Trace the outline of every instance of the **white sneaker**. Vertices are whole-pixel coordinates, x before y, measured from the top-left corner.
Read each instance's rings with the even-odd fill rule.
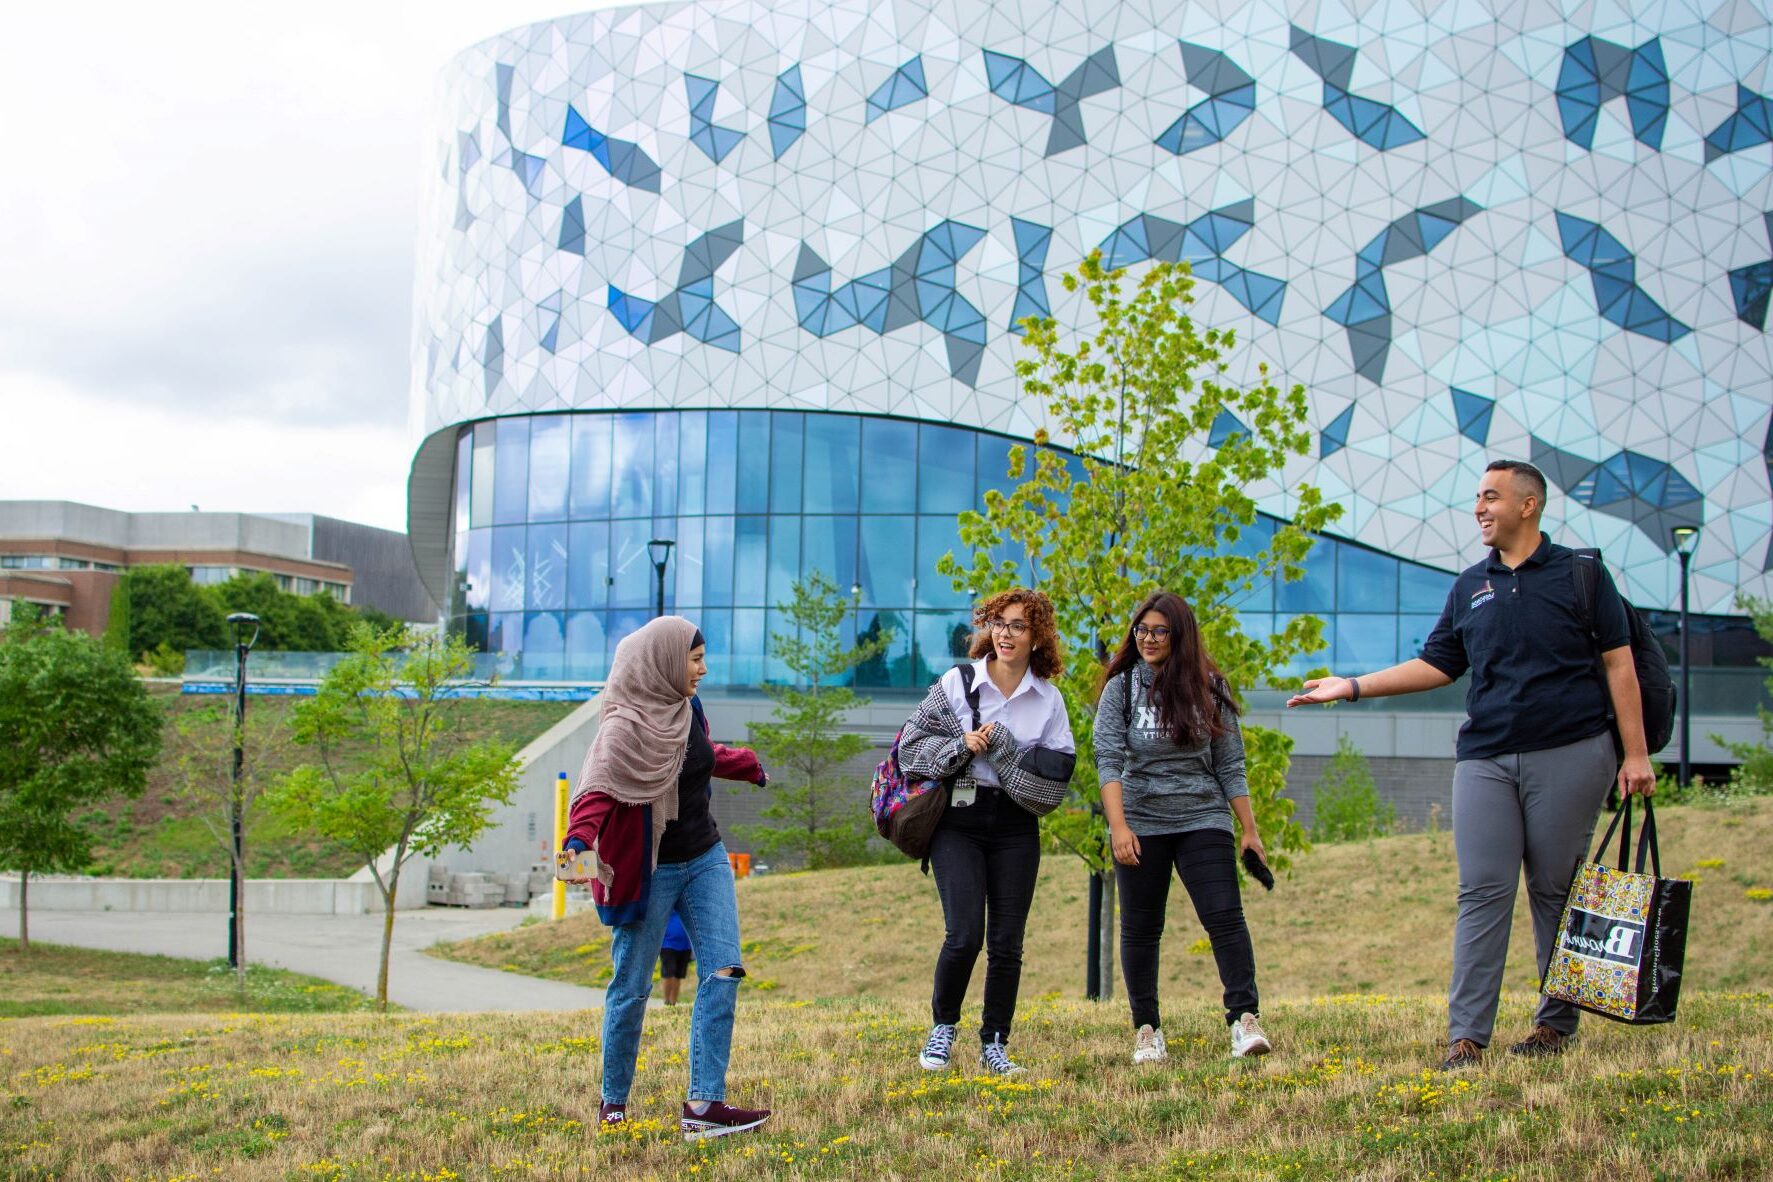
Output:
[[[1164,1036],[1160,1028],[1154,1028],[1148,1024],[1140,1026],[1136,1034],[1135,1047],[1132,1058],[1133,1063],[1138,1064],[1161,1062],[1167,1059],[1167,1049]]]
[[[936,1024],[932,1028],[919,1058],[920,1065],[924,1070],[937,1071],[946,1069],[949,1065],[953,1041],[956,1036],[956,1026],[949,1024]]]
[[[1271,1044],[1259,1025],[1257,1015],[1245,1012],[1231,1027],[1232,1057],[1237,1058],[1267,1054],[1271,1051]]]
[[[1026,1069],[1012,1061],[1008,1056],[1003,1042],[994,1041],[982,1045],[980,1056],[980,1066],[989,1074],[1004,1076],[1024,1073]]]

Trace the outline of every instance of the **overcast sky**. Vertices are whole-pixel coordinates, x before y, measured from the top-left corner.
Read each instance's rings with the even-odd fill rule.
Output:
[[[312,511],[404,530],[406,473],[414,444],[406,429],[415,208],[426,164],[426,116],[438,68],[459,49],[509,27],[607,3],[327,0],[280,6],[187,2],[82,4],[8,4],[0,18],[0,372],[0,499],[70,499],[122,509]]]

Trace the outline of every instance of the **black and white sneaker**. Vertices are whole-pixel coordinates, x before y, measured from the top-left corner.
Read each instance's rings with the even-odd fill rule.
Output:
[[[697,1113],[687,1101],[683,1106],[680,1128],[686,1142],[722,1136],[756,1129],[772,1115],[769,1109],[752,1110],[735,1107],[719,1101],[708,1103],[704,1111]]]
[[[982,1044],[980,1055],[980,1066],[989,1074],[1004,1076],[1024,1073],[1026,1069],[1009,1059],[1004,1042],[994,1041]]]
[[[951,1024],[938,1024],[933,1026],[919,1058],[920,1065],[924,1070],[935,1071],[945,1070],[950,1063],[953,1042],[956,1036],[956,1027]]]

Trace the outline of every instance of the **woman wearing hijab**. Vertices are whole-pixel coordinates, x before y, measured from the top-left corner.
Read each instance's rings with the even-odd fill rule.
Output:
[[[624,1122],[653,971],[671,912],[678,911],[694,947],[700,975],[691,1016],[688,1093],[679,1124],[687,1141],[756,1129],[771,1113],[726,1104],[726,1078],[739,979],[744,977],[733,872],[709,807],[712,777],[767,783],[755,753],[711,743],[696,689],[707,670],[704,639],[694,624],[680,617],[657,618],[619,642],[602,696],[599,723],[575,788],[563,858],[592,851],[598,871],[590,887],[600,918],[612,928],[613,975],[607,989],[603,1028],[601,1126]]]
[[[1268,1054],[1271,1044],[1260,1026],[1255,961],[1238,885],[1237,848],[1262,860],[1265,854],[1249,800],[1239,716],[1227,683],[1206,651],[1194,612],[1180,596],[1160,591],[1148,597],[1134,613],[1120,648],[1108,666],[1093,728],[1102,806],[1109,826],[1122,912],[1121,956],[1135,1031],[1134,1064],[1160,1062],[1167,1057],[1158,1004],[1158,961],[1172,872],[1181,879],[1209,939],[1221,980],[1232,1057]],[[1234,814],[1242,839],[1233,838]]]

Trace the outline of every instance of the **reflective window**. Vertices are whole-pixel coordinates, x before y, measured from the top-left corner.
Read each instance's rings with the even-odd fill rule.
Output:
[[[860,518],[859,580],[863,589],[861,599],[865,606],[898,608],[911,606],[913,599],[915,536],[914,517],[869,517]]]
[[[572,455],[570,509],[572,518],[605,520],[609,517],[612,456],[613,419],[606,415],[576,415],[572,417]]]
[[[802,568],[800,546],[802,518],[796,515],[772,516],[769,521],[768,580],[764,602],[771,606],[784,604],[793,598],[794,585],[801,577]]]
[[[496,421],[493,520],[495,524],[521,523],[526,520],[530,420],[526,418],[509,418]]]
[[[958,532],[958,519],[953,516],[923,516],[918,518],[918,540],[916,560],[916,606],[920,608],[955,608],[969,606],[969,596],[965,590],[956,590],[952,578],[937,571],[937,564],[945,554],[952,553],[963,563],[970,559],[970,553],[962,547]]]
[[[770,510],[773,514],[795,514],[801,511],[801,496],[803,461],[804,416],[797,413],[774,412],[770,417],[771,439],[769,450]]]
[[[605,521],[574,523],[569,529],[568,607],[577,609],[601,609],[608,606],[610,577],[609,548],[609,526]]]
[[[666,575],[674,590],[673,601],[678,612],[688,612],[701,606],[703,602],[702,589],[704,574],[704,519],[697,517],[682,517],[677,522],[677,545],[673,552],[670,569]]]
[[[525,626],[523,648],[524,653],[523,672],[526,679],[553,679],[564,676],[566,669],[562,615],[555,612],[533,612],[528,614]]]
[[[470,523],[476,528],[493,524],[496,422],[483,422],[474,425],[472,448],[472,485],[470,497]]]
[[[974,444],[975,432],[925,423],[919,425],[919,456],[916,481],[919,512],[955,515],[974,506],[977,493],[975,483]]]
[[[1399,610],[1405,613],[1431,613],[1438,618],[1457,575],[1406,562],[1401,564],[1400,581]]]
[[[861,506],[863,513],[909,513],[915,509],[918,472],[916,461],[917,427],[912,423],[868,418],[862,422],[863,453]]]
[[[763,413],[751,413],[739,416],[737,449],[729,458],[711,456],[711,462],[728,462],[738,472],[737,513],[766,513],[770,508],[769,487],[774,476],[767,458],[771,456],[770,437],[770,415]]]
[[[615,418],[612,481],[612,516],[618,518],[651,517],[652,503],[654,452],[654,415],[633,413],[620,415]]]
[[[888,639],[884,651],[858,666],[855,680],[861,685],[891,688],[907,688],[917,683],[912,658],[911,616],[909,612],[885,611],[876,612],[864,609],[859,639]]]
[[[571,424],[565,416],[544,416],[533,419],[530,437],[528,504],[527,519],[532,522],[563,521],[567,515],[571,443]]]
[[[733,611],[733,626],[726,659],[731,671],[732,684],[759,684],[763,679],[766,630],[764,610],[740,608]]]
[[[499,527],[492,531],[492,579],[490,608],[495,612],[521,611],[525,605],[525,591],[527,560],[525,540],[526,529],[519,527]]]
[[[1389,614],[1358,614],[1342,613],[1335,616],[1335,643],[1332,667],[1350,676],[1396,664],[1398,659],[1396,616]]]
[[[985,493],[989,488],[1008,493],[1019,483],[1009,477],[1010,451],[1016,445],[1015,441],[993,435],[980,435],[977,440],[977,506],[983,507]]]
[[[803,519],[801,570],[807,574],[819,571],[832,581],[843,595],[849,596],[857,580],[857,519],[852,516],[808,516]]]
[[[970,612],[948,613],[927,613],[919,612],[916,620],[914,641],[915,647],[914,657],[919,671],[918,679],[923,685],[932,682],[954,665],[965,661],[972,636]]]
[[[469,611],[483,611],[490,605],[491,587],[491,552],[492,534],[490,530],[474,530],[468,536],[468,550],[463,591],[465,605]]]
[[[1276,607],[1283,611],[1321,613],[1333,611],[1335,607],[1335,573],[1338,547],[1327,539],[1321,539],[1306,556],[1303,578],[1293,582],[1277,582],[1275,589]]]
[[[655,467],[653,472],[654,500],[652,511],[655,516],[674,517],[678,511],[679,466],[681,457],[680,422],[676,415],[657,415],[655,419]],[[674,536],[671,534],[662,534],[658,536]]]
[[[762,605],[767,604],[768,568],[767,547],[769,518],[761,516],[737,517],[735,525],[733,560],[734,587],[733,592],[735,606]]]
[[[1394,613],[1397,609],[1399,562],[1394,558],[1345,543],[1338,543],[1337,588],[1336,608],[1343,611]]]
[[[1436,614],[1401,614],[1396,619],[1398,655],[1399,660],[1407,660],[1418,656],[1440,616]]]
[[[568,613],[565,632],[565,650],[571,675],[591,680],[600,680],[608,672],[605,648],[605,621],[601,612],[582,611]]]
[[[453,502],[453,529],[458,532],[467,530],[470,524],[471,488],[472,431],[464,430],[458,435],[455,471],[455,494]]]
[[[704,574],[702,603],[709,606],[729,606],[733,605],[734,517],[708,517],[704,524],[703,570]]]
[[[707,433],[707,415],[702,412],[682,412],[679,418],[677,512],[682,515],[699,515],[706,512],[708,438]]]
[[[813,414],[805,417],[805,451],[803,505],[805,512],[853,514],[857,511],[860,461],[860,420],[854,416]]]
[[[707,479],[706,512],[710,515],[731,515],[736,510],[736,470],[739,464],[738,413],[726,412],[708,412],[706,426],[707,444],[706,463]]]
[[[568,530],[565,525],[537,525],[528,530],[527,551],[527,567],[528,589],[525,606],[533,610],[555,611],[565,607],[569,581]]]
[[[633,521],[615,521],[611,527],[611,588],[610,603],[613,608],[651,608],[654,598],[656,576],[645,545],[653,537],[651,520]]]

